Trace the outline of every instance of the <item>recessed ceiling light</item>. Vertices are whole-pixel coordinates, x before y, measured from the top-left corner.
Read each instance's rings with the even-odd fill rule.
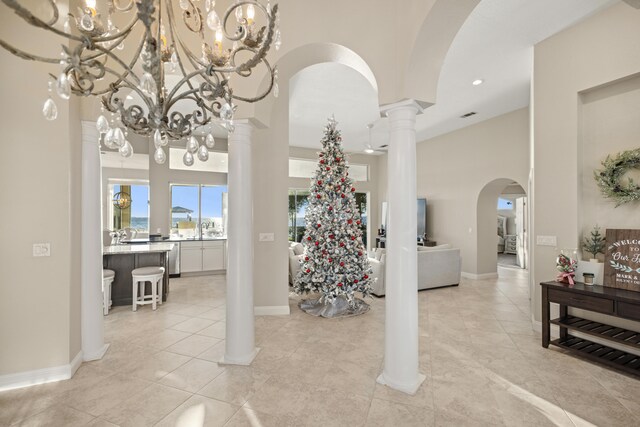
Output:
[[[373,154],[374,152],[374,150],[369,144],[366,149],[363,151],[368,154]]]
[[[484,80],[482,79],[477,79],[472,82],[472,83],[475,87],[476,86],[480,85],[484,83]]]

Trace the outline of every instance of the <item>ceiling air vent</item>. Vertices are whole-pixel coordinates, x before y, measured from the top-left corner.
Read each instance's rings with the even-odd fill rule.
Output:
[[[461,118],[467,118],[477,114],[476,112],[468,112],[470,113],[463,114],[463,115],[459,117]]]
[[[388,144],[385,144],[378,147],[381,149],[386,149],[388,146]]]

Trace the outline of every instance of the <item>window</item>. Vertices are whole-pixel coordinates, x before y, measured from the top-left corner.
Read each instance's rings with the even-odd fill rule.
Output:
[[[175,237],[202,239],[221,237],[226,237],[227,211],[227,186],[188,185],[171,184],[171,235]]]
[[[305,159],[301,159],[289,158],[289,177],[294,178],[314,178],[318,164],[317,160]],[[369,181],[368,172],[368,165],[353,164],[349,162],[349,174],[355,181],[364,182]]]
[[[297,190],[293,189],[289,191],[289,204],[288,208],[289,218],[289,241],[300,242],[304,234],[306,225],[305,222],[305,213],[308,202],[309,190]]]
[[[308,203],[309,190],[305,190],[289,189],[289,196],[288,217],[289,241],[301,242],[305,232],[306,227],[305,218],[305,214]],[[362,230],[362,237],[364,246],[367,247],[367,232],[368,214],[367,193],[361,193],[355,192],[355,199],[356,203],[361,215],[361,224],[359,228]]]
[[[122,183],[109,183],[109,197],[108,201],[110,222],[110,229],[117,230],[130,227],[140,233],[149,233],[149,185],[129,184]],[[130,199],[130,203],[123,203],[123,207],[118,207],[114,201],[114,197],[118,197],[119,201],[128,198]]]
[[[514,206],[513,207],[513,202],[514,201],[498,197],[498,201],[497,208],[499,210],[513,210]]]
[[[184,165],[183,160],[185,149],[181,148],[169,148],[169,168],[176,170],[184,170],[209,172],[228,173],[228,153],[224,152],[219,152],[209,151],[209,159],[205,162],[200,161],[197,156],[194,155],[194,164],[190,167]]]

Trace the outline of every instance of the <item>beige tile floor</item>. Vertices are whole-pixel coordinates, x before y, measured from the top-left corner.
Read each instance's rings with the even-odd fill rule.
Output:
[[[0,393],[0,425],[51,426],[253,426],[420,426],[424,425],[479,426],[497,425],[512,426],[640,426],[640,384],[639,380],[540,346],[539,334],[531,330],[527,284],[522,270],[500,269],[501,279],[480,281],[463,280],[459,287],[420,292],[420,369],[428,378],[414,397],[402,394],[375,383],[383,362],[384,299],[372,299],[370,312],[360,317],[336,320],[318,319],[302,313],[291,298],[291,316],[256,317],[256,338],[261,350],[251,367],[217,365],[224,351],[225,319],[224,276],[173,279],[169,301],[154,312],[147,306],[133,314],[128,307],[117,307],[105,319],[106,339],[112,345],[103,360],[83,364],[72,380]]]

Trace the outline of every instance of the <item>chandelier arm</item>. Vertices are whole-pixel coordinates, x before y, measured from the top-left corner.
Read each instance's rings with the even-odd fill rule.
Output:
[[[61,59],[43,57],[31,54],[16,48],[4,41],[0,39],[0,45],[6,50],[14,55],[26,60],[31,60],[40,62],[51,63],[59,63]]]
[[[175,41],[177,40],[180,46],[194,68],[203,67],[207,65],[200,61],[197,56],[190,50],[182,40],[179,35],[174,18],[173,11],[171,7],[167,7],[170,25],[170,34],[172,38],[172,45],[176,46],[175,45]],[[180,58],[178,58],[184,75],[186,71],[182,65]]]
[[[115,9],[116,10],[120,12],[126,12],[132,9],[134,2],[133,0],[129,0],[129,2],[127,6],[120,6],[120,0],[112,0],[111,4],[112,4]]]
[[[41,28],[49,31],[60,36],[68,38],[68,39],[81,42],[85,41],[83,37],[75,36],[59,30],[43,21],[35,16],[27,9],[19,5],[16,0],[2,0],[3,3],[8,7],[14,10],[14,12],[29,24],[33,25],[35,27]]]
[[[116,34],[104,37],[100,36],[91,39],[95,43],[100,43],[107,42],[115,40],[122,38],[126,38],[136,25],[139,22],[137,18],[134,18],[125,28],[121,30]]]
[[[234,54],[241,50],[249,50],[255,53],[253,57],[245,62],[237,66],[233,65],[232,69],[216,68],[215,71],[226,72],[235,72],[249,70],[256,66],[266,54],[266,53],[270,48],[273,39],[275,23],[275,17],[278,11],[278,4],[275,4],[272,8],[272,12],[270,15],[262,4],[252,1],[242,1],[244,2],[236,3],[236,5],[252,4],[259,7],[266,13],[269,18],[267,36],[260,49],[256,51],[250,48],[240,48],[235,51]],[[226,34],[226,22],[231,11],[237,7],[232,7],[225,13],[225,26],[224,30]],[[229,37],[230,40],[234,40],[234,38]]]
[[[52,8],[53,14],[52,18],[47,22],[47,25],[51,26],[57,23],[57,22],[59,18],[59,11],[57,6],[54,0],[48,0],[48,1]]]
[[[167,99],[172,99],[181,86],[186,83],[190,83],[191,78],[199,75],[202,77],[206,70],[201,69],[192,72],[185,76],[176,84],[167,97]],[[198,91],[199,89],[189,85],[191,91],[195,90]],[[219,84],[219,80],[216,75],[216,80],[218,80],[216,85]],[[215,86],[212,82],[211,84]]]
[[[136,78],[139,82],[139,78],[134,72],[132,68],[138,60],[138,56],[135,56],[132,62],[130,67],[119,58],[111,52],[111,50],[106,49],[100,46],[95,46],[95,49],[101,51],[120,65],[124,69],[126,74],[130,74]],[[139,55],[139,50],[138,53]]]
[[[268,88],[266,88],[264,92],[256,97],[250,98],[243,97],[232,94],[232,98],[237,100],[251,103],[259,101],[265,98],[271,91],[275,82],[274,72],[275,68],[272,68],[268,61],[264,57],[262,60],[269,71],[270,77],[270,83]]]

